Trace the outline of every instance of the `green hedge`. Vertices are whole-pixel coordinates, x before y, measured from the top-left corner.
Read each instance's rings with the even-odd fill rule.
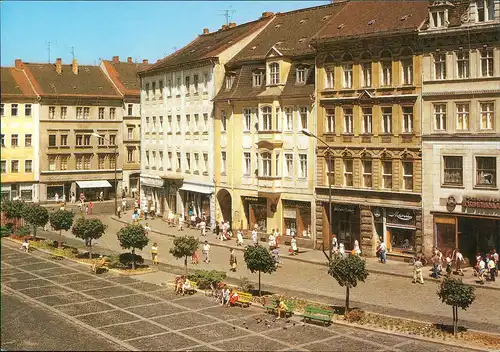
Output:
[[[201,289],[206,289],[210,288],[210,284],[216,285],[224,280],[227,276],[225,272],[214,270],[209,271],[207,270],[195,270],[188,275],[189,280],[196,282],[198,287]]]

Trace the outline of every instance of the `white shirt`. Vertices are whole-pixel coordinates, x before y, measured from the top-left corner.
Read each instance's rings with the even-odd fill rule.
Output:
[[[210,244],[204,244],[203,247],[203,251],[208,252],[210,249]]]
[[[238,231],[237,236],[238,242],[243,242],[243,238],[242,233]]]
[[[258,231],[254,230],[252,232],[252,239],[254,243],[257,243],[257,232]]]
[[[485,263],[482,259],[479,263],[479,269],[484,269],[485,267]]]
[[[386,251],[386,246],[385,242],[382,242],[380,245],[380,250],[382,251]]]

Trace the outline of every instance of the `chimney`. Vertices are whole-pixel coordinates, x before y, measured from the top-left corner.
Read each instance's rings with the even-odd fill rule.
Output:
[[[209,34],[210,33],[208,28],[204,28],[203,31],[204,36],[205,34]]]
[[[158,63],[162,60],[160,59],[159,59],[155,62]]]
[[[60,58],[56,58],[56,72],[59,74],[63,73],[62,72],[62,59]]]
[[[273,16],[275,14],[272,12],[263,12],[261,18],[265,18]]]
[[[228,27],[228,25],[222,25],[221,30],[226,30]]]
[[[73,59],[72,64],[72,70],[75,75],[78,75],[78,63],[77,59]]]
[[[143,59],[143,64],[148,64],[148,59]]]
[[[236,23],[235,22],[231,22],[230,24],[229,22],[229,28],[232,28],[236,27]]]
[[[21,59],[16,59],[15,62],[15,68],[18,70],[22,70],[23,68],[23,63]]]
[[[128,57],[127,59],[127,63],[133,63],[132,58],[133,57]]]
[[[120,62],[119,61],[119,56],[113,56],[113,57],[112,61],[116,63]]]

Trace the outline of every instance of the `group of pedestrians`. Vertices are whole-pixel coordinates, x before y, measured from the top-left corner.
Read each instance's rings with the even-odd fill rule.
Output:
[[[495,282],[498,275],[499,263],[499,255],[496,250],[497,249],[493,249],[485,255],[481,255],[479,252],[476,256],[476,263],[474,267],[474,275],[477,276],[481,284],[484,284],[485,280]]]

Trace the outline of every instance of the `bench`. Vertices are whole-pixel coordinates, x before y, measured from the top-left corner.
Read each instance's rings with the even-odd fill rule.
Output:
[[[270,304],[265,306],[264,307],[268,313],[278,314],[278,306],[280,302],[279,298],[274,300],[271,300]],[[295,302],[291,301],[285,301],[285,305],[287,306],[286,315],[286,316],[290,316],[293,315],[295,306]]]
[[[107,258],[103,265],[98,262],[100,261],[95,261],[91,266],[91,271],[95,274],[97,274],[100,270],[109,271],[109,266],[108,268],[109,263],[110,263],[108,259]]]
[[[190,288],[185,289],[185,293],[189,294],[193,294],[196,293],[197,287],[197,283],[193,281],[190,280]]]
[[[253,295],[249,293],[237,291],[238,296],[238,300],[233,304],[238,304],[242,306],[243,307],[249,307],[251,304],[253,300]]]
[[[64,255],[62,251],[58,249],[54,250],[52,254],[51,259],[58,260],[62,260],[64,259]]]
[[[332,319],[333,311],[321,308],[310,306],[306,306],[303,315],[303,320],[306,321],[317,321],[322,322],[325,326],[330,323]]]

